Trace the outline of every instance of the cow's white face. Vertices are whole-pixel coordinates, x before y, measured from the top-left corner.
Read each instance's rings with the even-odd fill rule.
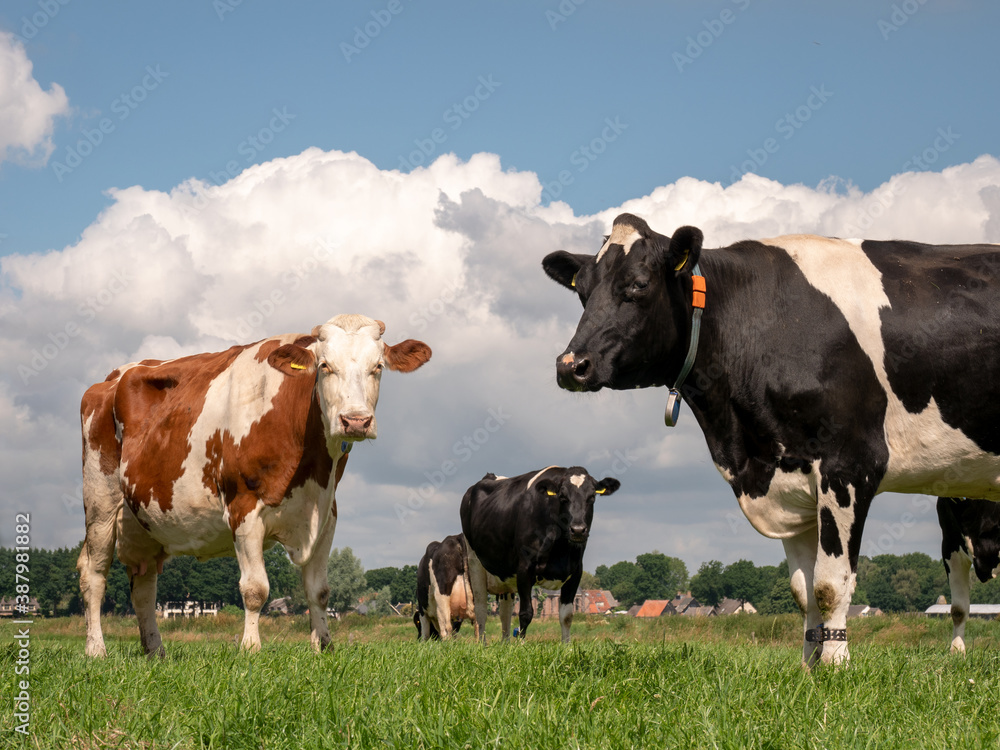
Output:
[[[375,410],[378,400],[381,374],[384,367],[405,372],[415,370],[431,357],[429,346],[411,339],[391,347],[381,340],[384,323],[359,315],[340,315],[313,330],[318,340],[309,347],[316,358],[317,378],[316,389],[327,433],[334,440],[352,440],[373,439],[377,437]]]

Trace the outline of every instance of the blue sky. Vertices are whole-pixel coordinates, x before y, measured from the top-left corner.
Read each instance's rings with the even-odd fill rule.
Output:
[[[997,4],[982,2],[580,2],[461,2],[269,3],[229,0],[156,3],[9,0],[0,10],[1,48],[30,68],[34,89],[0,68],[0,293],[0,432],[7,432],[3,512],[27,505],[54,511],[36,539],[43,546],[74,544],[82,535],[82,517],[72,502],[80,468],[76,408],[84,388],[122,361],[220,348],[251,337],[309,328],[338,312],[361,311],[387,319],[389,334],[423,335],[436,351],[427,374],[390,381],[380,406],[379,444],[353,460],[344,492],[365,500],[345,503],[335,546],[353,546],[369,567],[415,562],[427,541],[457,531],[457,498],[486,471],[512,475],[551,463],[583,463],[594,470],[628,468],[614,506],[600,515],[587,560],[590,568],[656,548],[684,558],[692,569],[706,559],[779,561],[782,545],[755,535],[713,467],[692,419],[669,435],[661,426],[662,396],[655,392],[574,397],[555,388],[551,364],[575,326],[579,307],[540,274],[539,261],[552,248],[589,250],[620,208],[644,214],[661,233],[690,222],[704,227],[709,245],[786,232],[909,237],[931,241],[993,241],[995,217],[982,193],[997,180]],[[868,526],[881,551],[937,550],[936,519],[917,498],[880,498]],[[405,499],[500,406],[516,416],[419,509]],[[322,261],[294,301],[250,324],[271,291],[288,292],[287,268],[307,268],[318,235],[346,243],[335,261]],[[69,323],[87,324],[44,368],[22,369]],[[32,106],[52,109],[21,142],[11,136]],[[136,280],[112,300],[116,272]],[[191,194],[217,198],[191,212]],[[32,88],[23,113],[8,103]],[[888,199],[880,192],[897,183],[910,187]]]
[[[1000,10],[994,3],[926,3],[898,26],[892,3],[734,2],[435,3],[400,0],[394,16],[388,2],[350,3],[183,2],[86,4],[74,1],[65,5],[12,1],[0,11],[0,26],[25,37],[35,76],[44,88],[56,81],[66,89],[74,112],[56,124],[54,161],[65,161],[69,148],[106,116],[116,127],[82,165],[59,181],[52,168],[27,170],[8,164],[0,172],[0,231],[8,235],[3,252],[47,250],[71,243],[104,205],[108,186],[167,189],[190,177],[221,176],[232,161],[240,168],[311,147],[357,152],[385,170],[422,158],[418,140],[436,156],[447,150],[464,159],[481,150],[500,155],[504,167],[532,171],[551,186],[564,171],[574,178],[559,194],[579,213],[592,213],[687,176],[726,183],[751,160],[755,172],[776,180],[813,186],[834,175],[870,191],[927,148],[942,126],[961,136],[932,168],[961,163],[994,151],[998,100],[988,85],[998,62],[993,36]],[[144,80],[149,65],[167,75],[124,119],[112,107]],[[601,137],[608,117],[626,128],[592,160],[580,150]],[[258,150],[248,141],[271,123],[275,108],[295,117]],[[818,109],[808,109],[814,87],[831,93]],[[768,137],[781,147],[774,154],[762,150]],[[498,83],[492,92],[480,85],[480,76]],[[441,144],[430,138],[437,127],[447,139]],[[365,26],[379,34],[366,42]],[[40,29],[30,19],[49,18]]]

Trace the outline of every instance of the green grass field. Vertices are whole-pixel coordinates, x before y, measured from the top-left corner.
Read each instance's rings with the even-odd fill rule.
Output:
[[[972,622],[968,629],[969,656],[947,655],[951,621],[889,616],[851,623],[852,661],[848,669],[800,669],[799,617],[663,618],[649,622],[625,618],[577,618],[570,647],[558,643],[558,623],[535,620],[526,642],[475,644],[467,626],[455,642],[418,644],[411,624],[401,618],[367,621],[359,617],[333,624],[336,646],[332,653],[312,654],[304,618],[267,618],[262,629],[263,651],[252,656],[236,650],[241,621],[226,614],[217,619],[175,620],[162,625],[168,657],[148,663],[141,655],[134,618],[106,618],[108,660],[84,659],[82,618],[37,621],[31,627],[30,736],[15,734],[12,700],[3,700],[0,747],[75,748],[663,748],[686,747],[753,748],[939,748],[1000,746],[1000,622]],[[11,623],[0,624],[0,666],[4,696],[14,695],[17,652]]]

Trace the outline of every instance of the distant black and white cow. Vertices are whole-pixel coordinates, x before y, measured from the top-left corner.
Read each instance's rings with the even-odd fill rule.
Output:
[[[846,616],[854,586],[863,526],[874,495],[886,491],[1000,499],[1000,247],[989,245],[932,246],[913,242],[844,240],[801,235],[741,243],[702,252],[702,231],[688,225],[668,237],[654,232],[642,219],[623,213],[597,256],[556,251],[542,261],[547,275],[576,293],[585,309],[570,344],[557,359],[557,382],[566,390],[591,391],[668,385],[680,391],[705,435],[714,463],[733,489],[747,518],[760,533],[784,541],[794,595],[805,616],[803,663],[847,660]]]
[[[953,634],[951,649],[953,653],[965,653],[964,630],[969,615],[971,570],[974,566],[978,579],[984,583],[995,577],[1000,570],[1000,504],[992,501],[939,497],[937,503],[937,511],[942,532],[942,557],[949,580],[952,604]]]
[[[418,565],[417,574],[417,610],[414,615],[414,622],[420,639],[446,639],[459,630],[463,619],[473,619],[472,593],[468,581],[465,543],[463,535],[447,536],[442,542],[430,542]]]
[[[489,474],[467,490],[461,502],[460,515],[468,553],[468,568],[474,603],[477,636],[485,641],[488,576],[497,578],[494,592],[500,595],[500,615],[504,628],[503,637],[508,638],[513,593],[518,593],[520,634],[523,638],[533,617],[532,589],[536,584],[548,589],[560,589],[559,614],[563,641],[568,643],[574,600],[583,570],[583,556],[590,533],[596,495],[610,495],[620,487],[619,481],[611,477],[597,481],[582,467],[562,468],[555,466],[509,478]]]

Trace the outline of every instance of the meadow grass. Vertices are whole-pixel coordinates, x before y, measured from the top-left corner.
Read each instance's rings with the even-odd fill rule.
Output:
[[[1000,719],[996,705],[1000,689],[1000,622],[970,622],[968,657],[952,657],[946,652],[951,622],[913,616],[876,618],[851,622],[852,660],[849,669],[801,670],[798,617],[662,618],[646,622],[627,618],[577,618],[570,647],[560,644],[558,623],[535,621],[526,642],[476,644],[467,626],[453,643],[416,643],[414,626],[402,618],[350,618],[333,624],[334,650],[320,655],[310,652],[305,618],[267,618],[262,629],[263,649],[259,654],[242,654],[235,645],[242,625],[236,617],[163,622],[167,658],[147,661],[140,653],[134,618],[106,618],[107,660],[84,659],[82,618],[36,621],[31,630],[31,735],[25,740],[14,734],[9,700],[0,719],[0,746],[51,748],[466,748],[505,747],[554,748],[887,748],[1000,747]],[[0,626],[0,664],[5,694],[14,681],[15,651],[10,624]]]

